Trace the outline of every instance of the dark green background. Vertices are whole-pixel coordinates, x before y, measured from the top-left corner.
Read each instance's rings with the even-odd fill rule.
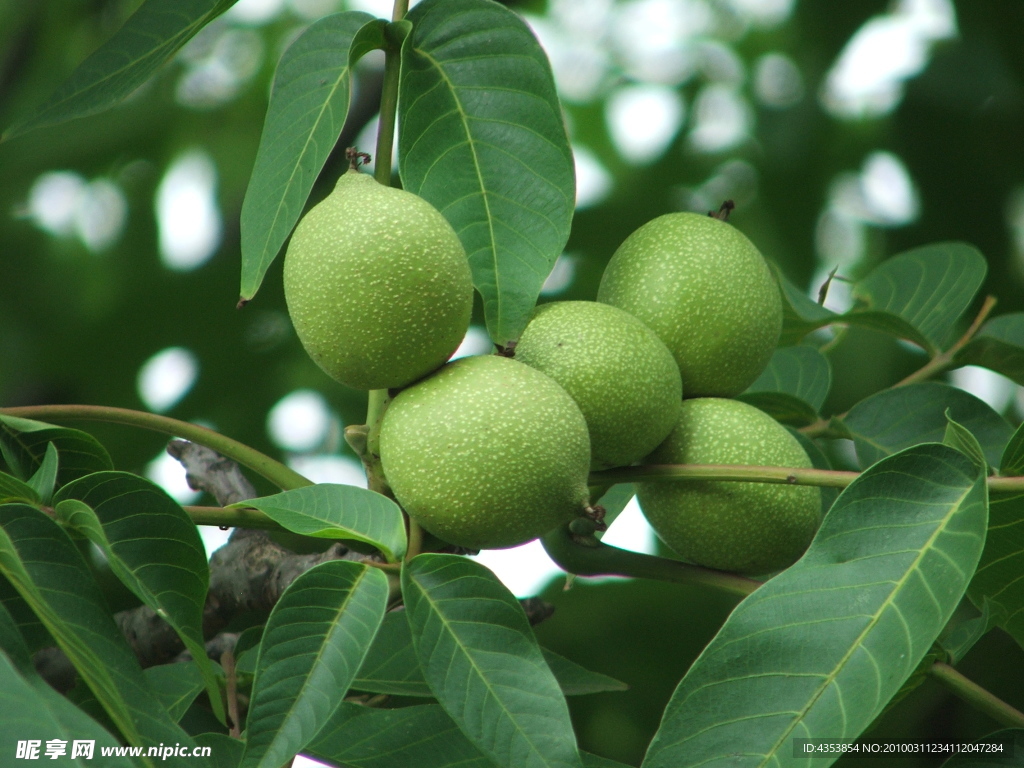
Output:
[[[195,387],[169,414],[178,418],[205,420],[231,436],[277,455],[266,433],[266,413],[282,396],[300,386],[319,389],[344,424],[362,422],[366,396],[334,384],[307,359],[285,319],[278,262],[258,295],[245,310],[236,310],[239,264],[238,214],[257,147],[276,53],[297,22],[287,15],[260,29],[268,52],[259,75],[231,103],[209,112],[177,107],[173,91],[182,66],[174,62],[131,102],[110,112],[0,144],[0,404],[89,403],[141,408],[135,381],[140,365],[165,346],[183,345],[198,354],[201,372]],[[735,45],[748,65],[766,51],[783,50],[800,66],[807,92],[801,103],[785,111],[757,110],[754,139],[724,154],[705,156],[686,151],[681,136],[656,164],[638,168],[622,163],[605,133],[602,103],[567,106],[576,138],[589,146],[615,175],[615,189],[602,205],[578,213],[567,250],[581,256],[574,283],[559,298],[593,299],[604,264],[627,234],[651,218],[676,208],[676,187],[698,185],[729,158],[742,158],[757,167],[758,193],[731,218],[798,284],[806,285],[815,269],[814,231],[834,176],[858,169],[870,151],[887,150],[901,157],[917,187],[922,210],[908,227],[870,229],[864,266],[904,249],[938,240],[963,240],[977,245],[990,261],[985,291],[999,297],[999,313],[1024,309],[1020,263],[1006,219],[1007,200],[1024,182],[1024,6],[1017,0],[961,0],[955,3],[960,37],[937,45],[926,70],[908,83],[904,100],[889,116],[861,121],[839,121],[822,109],[815,95],[844,44],[867,19],[890,8],[879,0],[798,2],[790,21],[771,31],[752,31]],[[675,683],[730,610],[733,599],[694,588],[631,581],[589,585],[580,580],[569,592],[554,583],[546,595],[559,609],[538,633],[553,649],[631,684],[631,691],[573,699],[582,747],[636,764]],[[0,0],[0,129],[25,115],[138,5],[126,0]],[[215,160],[225,237],[215,257],[194,272],[174,273],[162,267],[157,254],[152,199],[165,167],[182,149],[202,146]],[[76,240],[51,238],[23,216],[28,191],[40,172],[63,169],[119,181],[129,200],[129,220],[122,238],[107,252],[91,255]],[[910,371],[921,359],[889,339],[853,331],[832,354],[835,385],[827,408],[837,412]],[[877,726],[878,738],[977,737],[997,727],[928,681]],[[1024,655],[1004,634],[995,631],[972,652],[960,669],[1019,707],[1024,707]],[[121,469],[139,471],[162,450],[163,438],[121,427],[92,426]],[[373,90],[380,73],[362,72],[362,92],[340,146],[350,142],[375,110]],[[324,196],[343,165],[338,155],[331,160],[313,197]],[[540,1],[512,5],[535,12],[545,9]],[[700,78],[682,87],[690,103]],[[928,765],[907,757],[900,766]]]

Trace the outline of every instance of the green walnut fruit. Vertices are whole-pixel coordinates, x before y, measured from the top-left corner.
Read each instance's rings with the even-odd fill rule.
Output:
[[[688,397],[711,396],[729,397],[744,391],[764,370],[777,344],[782,324],[781,298],[776,281],[760,252],[744,235],[723,220],[691,213],[676,213],[660,216],[637,229],[623,242],[606,267],[596,298],[633,314],[657,334],[673,354],[681,370],[684,391]]]
[[[399,393],[386,410],[380,433],[380,457],[387,482],[406,511],[430,533],[453,544],[474,549],[505,548],[525,543],[584,513],[588,504],[589,441],[585,419],[572,398],[548,376],[515,360],[493,355],[455,360],[430,377]]]
[[[547,303],[535,310],[515,349],[515,359],[541,371],[561,385],[580,407],[589,428],[593,468],[601,469],[632,464],[652,451],[671,431],[678,419],[682,393],[679,370],[671,353],[653,332],[630,314],[609,305],[583,301]]]
[[[441,214],[423,199],[405,191],[381,185],[369,175],[351,170],[341,177],[332,193],[303,216],[290,241],[284,263],[284,289],[289,313],[301,342],[312,359],[334,379],[356,389],[381,389],[405,386],[439,368],[459,346],[468,327],[472,306],[472,282],[466,254],[456,233]]]
[[[664,542],[689,562],[712,568],[748,574],[764,574],[788,567],[805,551],[820,523],[820,490],[815,487],[728,481],[688,481],[641,483],[637,486],[639,504],[648,521]],[[810,468],[812,464],[797,440],[769,415],[752,406],[731,399],[700,398],[683,402],[679,422],[666,440],[644,462],[650,464],[735,464]]]

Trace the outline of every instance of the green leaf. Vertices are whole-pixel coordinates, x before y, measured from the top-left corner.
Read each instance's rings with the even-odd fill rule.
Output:
[[[381,570],[349,561],[333,560],[315,566],[298,577],[283,594],[270,615],[261,643],[247,723],[248,738],[242,765],[278,768],[312,740],[344,697],[380,625],[388,599],[388,580]]]
[[[37,760],[47,759],[46,750],[48,740],[60,740],[66,742],[66,751],[59,759],[61,765],[72,765],[87,768],[97,765],[96,759],[103,748],[118,747],[118,743],[105,729],[44,683],[35,686],[18,674],[9,658],[0,652],[0,720],[3,724],[4,733],[10,737],[4,744],[5,762],[12,765],[23,762],[15,759],[15,738],[19,741],[36,741],[38,746]],[[72,743],[75,739],[95,741],[92,760],[79,756],[72,760]],[[102,764],[114,768],[131,768],[136,764],[126,757],[104,757]]]
[[[926,655],[961,598],[982,551],[987,519],[985,478],[967,457],[943,445],[931,444],[912,447],[871,467],[841,494],[803,558],[744,599],[695,662],[674,693],[642,766],[648,768],[792,764],[793,738],[853,739],[870,724]]]
[[[494,768],[494,764],[469,741],[440,706],[435,704],[412,706],[395,709],[376,709],[344,702],[336,711],[328,724],[304,752],[318,759],[357,768]],[[583,768],[627,768],[623,764],[581,751]]]
[[[787,427],[787,431],[794,436],[808,455],[814,468],[819,469],[832,470],[834,468],[829,460],[815,441],[792,427]],[[831,508],[839,494],[839,489],[822,487],[820,490],[822,503],[821,508],[823,518]]]
[[[1021,768],[1024,764],[1024,729],[1004,729],[993,733],[977,740],[977,744],[992,744],[995,748],[990,751],[965,753],[959,754],[951,758],[942,764],[942,768]]]
[[[0,504],[11,502],[24,502],[34,505],[42,503],[39,494],[31,485],[4,472],[0,472]]]
[[[172,720],[155,699],[132,652],[115,624],[102,596],[78,550],[57,523],[35,508],[24,505],[7,504],[0,507],[0,571],[15,587],[43,623],[129,743],[141,746],[156,746],[163,743],[191,745],[191,739]],[[185,765],[185,759],[172,758],[163,764]]]
[[[1024,425],[1020,425],[1012,436],[1003,452],[999,465],[1000,474],[1004,476],[1019,476],[1024,474]]]
[[[179,721],[204,687],[203,675],[195,661],[166,664],[150,667],[143,671],[149,685],[157,699],[175,722]]]
[[[1024,581],[1020,578],[1024,570],[1024,493],[1010,495],[993,494],[990,503],[990,519],[987,539],[980,563],[968,590],[968,596],[975,605],[982,609],[986,601],[990,601],[998,614],[998,625],[1003,628],[1024,648]]]
[[[988,368],[1010,378],[1020,385],[1024,385],[1024,313],[1011,313],[994,318],[983,325],[982,330],[956,355],[955,362],[959,365],[976,365]]]
[[[988,475],[988,467],[982,447],[975,436],[965,427],[954,420],[947,409],[946,414],[947,424],[942,443],[959,451],[972,460],[984,474]]]
[[[266,118],[252,174],[241,211],[241,297],[249,300],[257,291],[267,270],[299,218],[314,183],[339,138],[348,114],[351,95],[351,72],[355,62],[370,50],[383,47],[386,23],[364,12],[350,11],[326,16],[313,23],[286,49],[277,67]]]
[[[803,401],[816,411],[821,408],[830,390],[832,377],[829,361],[820,351],[813,347],[805,345],[779,348],[775,351],[765,370],[757,380],[747,389],[746,393],[769,392],[776,392],[789,394]]]
[[[977,249],[965,243],[949,242],[926,245],[894,256],[881,263],[853,288],[854,297],[863,302],[867,309],[899,317],[923,335],[931,351],[945,348],[960,316],[967,310],[985,279],[987,268],[986,260]]]
[[[433,694],[421,672],[413,644],[410,626],[403,611],[387,613],[351,688],[368,692],[431,698]],[[591,671],[545,648],[540,648],[564,695],[581,695],[601,692],[627,690],[626,684],[605,675]]]
[[[407,546],[404,520],[401,510],[394,501],[378,493],[354,486],[322,483],[234,504],[235,507],[253,507],[263,512],[289,531],[307,536],[331,539],[344,539],[365,542],[379,549],[390,562],[397,562],[404,554]]]
[[[471,741],[500,766],[515,768],[581,766],[566,701],[540,649],[519,602],[486,567],[457,555],[422,554],[405,564],[402,574],[402,590],[419,665],[434,695]]]
[[[208,766],[203,768],[238,768],[244,752],[245,742],[221,733],[204,733],[195,736],[195,743],[200,746],[209,746],[211,750]]]
[[[527,25],[519,16],[492,0],[424,0],[407,14],[414,28],[403,44],[399,110],[399,162],[403,187],[432,203],[451,223],[467,251],[475,285],[482,296],[487,327],[493,340],[502,345],[519,338],[545,280],[568,239],[575,202],[574,164],[548,59]]]
[[[947,423],[946,413],[977,437],[989,465],[996,466],[1013,431],[1009,424],[983,401],[960,389],[936,382],[923,382],[881,391],[855,405],[841,421],[854,441],[861,466],[868,467],[886,456],[913,445],[928,442],[941,442],[945,434]]]
[[[57,449],[52,442],[47,444],[42,460],[38,468],[32,476],[28,479],[27,484],[34,489],[44,504],[49,504],[56,485],[59,461]]]
[[[56,426],[17,417],[0,415],[0,452],[12,471],[23,480],[27,480],[35,474],[43,463],[50,443],[54,444],[58,453],[60,466],[57,476],[57,486],[62,485],[74,479],[93,472],[113,469],[113,464],[107,451],[92,435],[78,430]]]
[[[779,344],[784,347],[798,344],[807,334],[816,329],[827,325],[837,320],[840,316],[818,304],[808,297],[804,291],[794,285],[774,262],[769,262],[778,282],[783,301],[783,326]]]
[[[355,768],[494,768],[494,763],[482,754],[463,734],[441,707],[436,704],[404,707],[397,709],[374,709],[350,703],[342,703],[332,716],[330,722],[303,752],[312,757]]]
[[[89,474],[62,487],[55,498],[55,513],[61,522],[87,538],[103,552],[114,575],[145,604],[172,627],[199,665],[215,714],[224,723],[225,716],[218,676],[206,654],[202,625],[209,580],[209,570],[205,548],[195,525],[180,506],[160,487],[137,475],[114,471]]]
[[[28,118],[7,131],[4,140],[43,126],[53,125],[100,112],[120,102],[143,84],[189,40],[204,26],[231,6],[236,0],[146,0],[115,34],[80,64],[67,80]]]

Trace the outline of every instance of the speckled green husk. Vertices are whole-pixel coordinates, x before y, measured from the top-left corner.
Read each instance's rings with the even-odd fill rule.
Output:
[[[417,195],[379,184],[369,175],[350,170],[340,178],[333,192],[303,217],[292,236],[284,262],[285,296],[293,325],[308,354],[331,378],[356,389],[381,389],[405,386],[439,368],[459,346],[468,327],[472,306],[472,280],[466,254],[454,230],[437,210]]]
[[[673,354],[679,366],[686,397],[733,396],[745,390],[764,370],[777,344],[782,324],[782,304],[777,284],[759,250],[740,232],[722,220],[692,213],[675,213],[661,216],[636,229],[622,244],[606,267],[598,293],[598,301],[617,306],[638,318],[657,334]]]
[[[687,481],[637,484],[638,500],[646,518],[664,542],[688,561],[708,567],[747,574],[764,574],[788,567],[805,551],[820,523],[820,489],[813,487],[741,482]],[[753,406],[727,399],[705,398],[684,401],[679,422],[663,444],[644,461],[648,464],[736,464],[809,468],[813,465],[796,439],[771,417]]]
[[[615,307],[588,301],[568,301],[547,304],[536,308],[514,351],[516,359],[547,374],[565,389],[581,408],[589,428],[593,468],[601,469],[631,464],[651,452],[671,431],[678,419],[682,393],[679,370],[670,352],[654,333],[633,316]]]
[[[381,426],[380,453],[385,476],[400,503],[426,530],[453,544],[476,549],[506,548],[530,541],[583,513],[588,501],[589,440],[584,417],[570,396],[549,377],[515,360],[492,355],[454,360],[431,377],[400,393],[388,407]]]

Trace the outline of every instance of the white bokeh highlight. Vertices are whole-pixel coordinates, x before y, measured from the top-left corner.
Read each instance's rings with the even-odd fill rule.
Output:
[[[1018,386],[1010,379],[986,368],[975,366],[963,366],[949,372],[948,377],[951,384],[981,399],[999,413],[1003,413],[1017,394]]]
[[[606,199],[612,190],[615,180],[594,153],[582,146],[573,144],[572,149],[574,158],[576,181],[576,209],[581,210],[598,205]]]
[[[465,357],[490,354],[493,346],[492,342],[485,328],[478,326],[470,326],[467,331],[462,342],[450,359],[452,360]]]
[[[219,247],[222,233],[222,219],[216,200],[217,172],[211,157],[203,150],[193,149],[179,156],[168,168],[158,187],[155,204],[159,236],[159,250],[163,264],[174,271],[190,271],[206,263]]]
[[[52,235],[60,237],[77,237],[90,252],[99,253],[108,249],[118,241],[127,222],[128,204],[121,187],[110,179],[98,178],[90,182],[74,171],[49,171],[38,176],[29,191],[26,208],[29,219],[38,227]]]
[[[488,567],[516,597],[530,597],[539,594],[552,579],[565,574],[547,554],[539,540],[535,540],[521,546],[499,550],[484,550],[471,558]]]
[[[752,118],[749,105],[734,87],[722,84],[715,84],[704,87],[698,95],[693,106],[693,117],[689,140],[692,147],[700,152],[710,153],[721,152],[735,147],[747,138],[752,122]]]
[[[553,268],[542,286],[541,291],[541,296],[553,296],[562,293],[571,285],[574,278],[579,257],[563,253],[558,258]]]
[[[137,391],[140,398],[148,409],[157,413],[165,412],[178,403],[190,390],[198,377],[199,367],[195,354],[183,347],[169,347],[153,355],[141,366],[137,379]]]
[[[361,464],[352,459],[334,454],[307,454],[293,456],[287,459],[286,463],[292,469],[315,483],[330,483],[356,486],[365,488],[367,484],[365,473]]]
[[[605,115],[611,139],[621,157],[631,164],[644,164],[655,160],[663,154],[678,132],[684,119],[685,109],[681,95],[675,88],[656,84],[643,84],[621,87],[612,92],[606,103]]]
[[[267,417],[267,430],[272,440],[284,450],[296,452],[309,452],[321,447],[329,434],[334,417],[326,401],[319,392],[309,389],[300,389],[292,392],[280,399],[270,410]]]

